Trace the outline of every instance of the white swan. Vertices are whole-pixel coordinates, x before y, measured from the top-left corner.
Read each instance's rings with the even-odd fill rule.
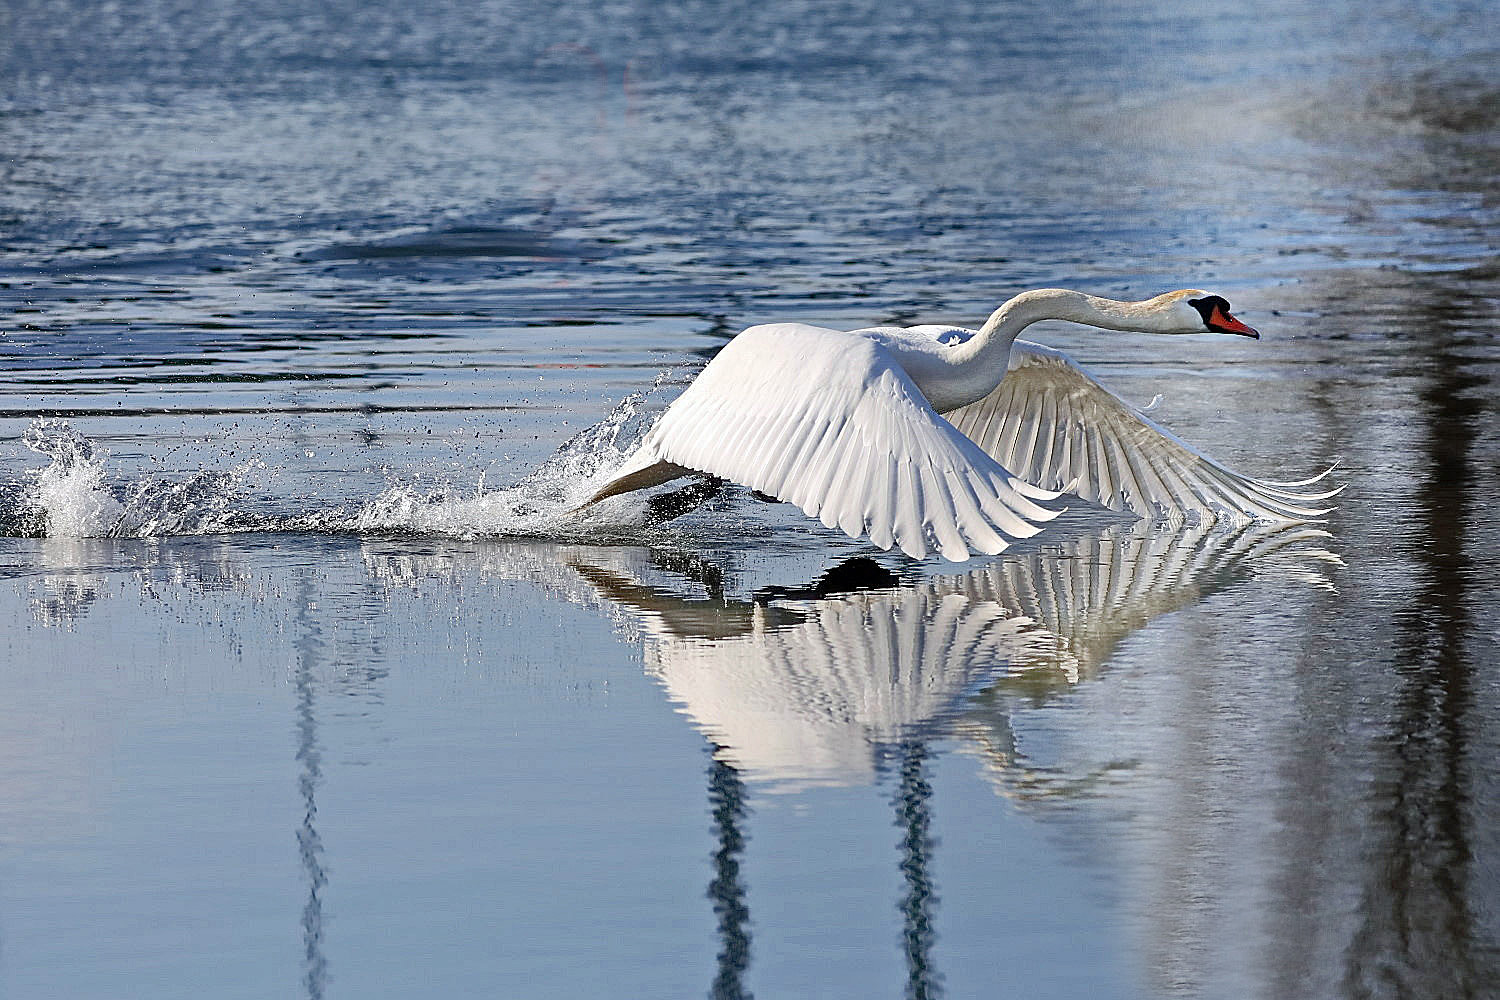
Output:
[[[1060,288],[1024,292],[1001,305],[978,331],[943,326],[883,327],[844,332],[795,323],[752,326],[731,340],[665,412],[616,475],[584,505],[698,472],[727,479],[795,505],[824,524],[887,549],[894,545],[919,560],[934,550],[950,561],[965,561],[972,552],[999,553],[1011,539],[1031,536],[1058,513],[1036,504],[1068,492],[1109,507],[1145,516],[1304,520],[1329,512],[1309,506],[1338,492],[1298,493],[1322,476],[1296,483],[1273,483],[1240,476],[1196,451],[1100,385],[1061,352],[1015,338],[1030,323],[1058,318],[1105,329],[1170,334],[1217,332],[1258,338],[1257,332],[1233,317],[1224,298],[1195,290],[1174,291],[1140,302],[1114,301]]]

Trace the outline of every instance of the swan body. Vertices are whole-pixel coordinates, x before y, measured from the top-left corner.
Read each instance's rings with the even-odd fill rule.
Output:
[[[698,472],[727,479],[795,505],[827,526],[920,559],[935,551],[950,561],[965,561],[974,552],[999,553],[1014,539],[1032,536],[1060,512],[1040,505],[1067,492],[1113,509],[1173,519],[1225,516],[1237,520],[1306,520],[1328,512],[1311,506],[1339,491],[1298,492],[1314,481],[1273,483],[1240,476],[1199,453],[1098,383],[1061,352],[1016,338],[1027,325],[1058,318],[1105,329],[1171,334],[1215,332],[1259,336],[1230,314],[1226,300],[1194,289],[1172,292],[1140,302],[1119,302],[1059,288],[1024,292],[1000,306],[978,331],[946,326],[882,327],[845,332],[791,322],[750,327],[730,341],[653,426],[639,448],[587,504]]]

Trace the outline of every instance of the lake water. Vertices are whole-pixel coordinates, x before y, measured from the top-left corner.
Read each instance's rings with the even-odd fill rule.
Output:
[[[97,3],[19,0],[0,9],[0,779],[0,993],[7,997],[1339,997],[1500,997],[1500,389],[1500,14],[1492,3],[1037,4],[585,3]],[[666,524],[629,502],[583,524],[562,514],[734,331],[763,321],[976,323],[1017,290],[1054,284],[1128,299],[1193,286],[1224,293],[1264,339],[1129,336],[1046,324],[1027,335],[1065,349],[1130,399],[1165,395],[1158,418],[1189,441],[1246,473],[1294,479],[1335,463],[1348,489],[1327,524],[1285,528],[1127,524],[1076,509],[1027,545],[964,566],[886,555],[735,489]]]

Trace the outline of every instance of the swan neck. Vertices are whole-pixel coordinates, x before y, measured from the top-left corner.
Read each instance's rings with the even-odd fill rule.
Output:
[[[1027,291],[1007,301],[994,311],[975,337],[966,345],[975,359],[996,351],[1006,354],[1021,331],[1031,324],[1046,320],[1063,320],[1109,330],[1148,332],[1165,332],[1159,311],[1146,308],[1147,303],[1118,301],[1065,289],[1050,288]]]

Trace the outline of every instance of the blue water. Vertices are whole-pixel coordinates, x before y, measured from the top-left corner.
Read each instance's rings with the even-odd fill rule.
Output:
[[[52,3],[0,8],[0,433],[0,975],[5,997],[342,996],[1487,997],[1500,981],[1500,803],[1491,765],[1500,749],[1496,376],[1500,374],[1500,21],[1493,4],[775,4],[488,4]],[[1186,286],[1224,293],[1264,338],[1163,338],[1037,327],[1130,400],[1166,396],[1157,417],[1194,445],[1248,473],[1294,479],[1336,462],[1349,488],[1327,524],[1284,532],[1123,524],[1076,509],[1031,544],[965,567],[893,558],[735,489],[668,523],[626,507],[584,522],[562,515],[733,333],[758,321],[976,323],[1016,290],[1060,285],[1128,299]]]

